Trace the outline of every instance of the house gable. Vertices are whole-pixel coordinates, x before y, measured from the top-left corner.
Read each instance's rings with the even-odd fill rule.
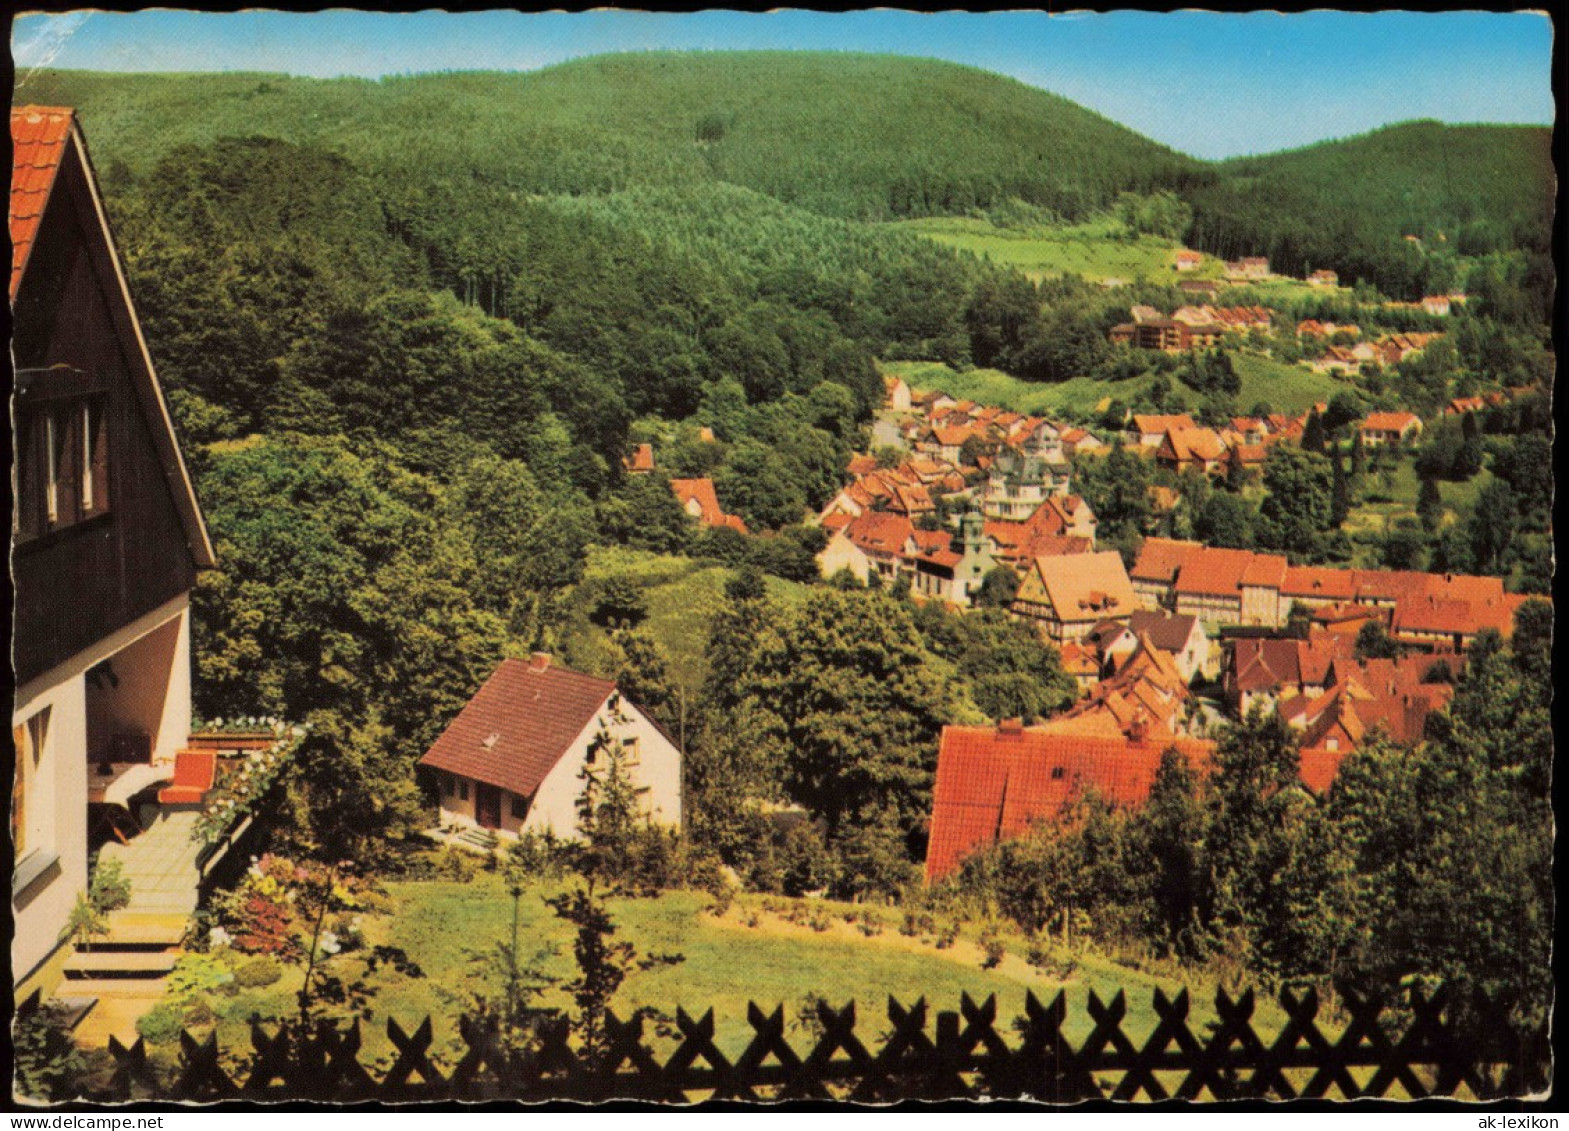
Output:
[[[24,683],[191,589],[197,570],[214,565],[212,548],[134,311],[79,127],[69,109],[13,108],[12,289],[19,488],[18,531],[12,565],[17,592],[13,657],[18,681]],[[65,489],[51,521],[45,489],[49,428],[55,429],[56,457],[67,469],[56,473]]]

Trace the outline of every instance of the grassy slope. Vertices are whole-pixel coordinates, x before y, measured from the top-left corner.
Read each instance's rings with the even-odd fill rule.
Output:
[[[1166,283],[1177,281],[1173,260],[1179,243],[1149,235],[1124,240],[1112,229],[1117,226],[1103,221],[1064,226],[1021,229],[1000,228],[981,218],[939,217],[901,222],[898,227],[998,264],[1015,268],[1036,281],[1050,276],[1078,275],[1097,282],[1115,278],[1127,281],[1145,279]],[[1205,278],[1219,276],[1219,261],[1207,260],[1204,267],[1179,278]]]
[[[648,604],[648,617],[643,626],[667,652],[672,679],[695,694],[707,675],[707,662],[703,654],[712,618],[724,602],[724,585],[736,572],[726,567],[682,557],[616,547],[594,547],[590,553],[583,585],[570,605],[569,627],[565,630],[564,655],[572,666],[609,674],[615,663],[605,630],[587,620],[589,598],[596,583],[610,577],[625,577],[644,591]],[[770,576],[767,580],[772,597],[789,602],[802,599],[808,588],[803,585]]]
[[[883,371],[902,375],[916,388],[941,390],[958,397],[1029,413],[1057,413],[1067,409],[1082,414],[1094,413],[1096,405],[1106,398],[1126,399],[1144,389],[1148,382],[1138,379],[1118,383],[1079,377],[1059,384],[1032,384],[993,369],[978,369],[959,374],[941,363],[913,362],[883,362]],[[1327,400],[1342,387],[1334,378],[1253,355],[1232,354],[1243,384],[1236,402],[1244,412],[1260,401],[1267,401],[1278,411],[1299,412],[1319,400]],[[1188,399],[1196,403],[1197,395],[1189,393]],[[1180,397],[1184,390],[1173,388]]]
[[[586,58],[524,74],[463,73],[366,80],[315,80],[273,75],[125,75],[46,71],[28,76],[15,101],[78,106],[101,165],[118,159],[140,169],[174,144],[248,132],[323,143],[375,164],[416,165],[435,171],[473,168],[482,176],[524,191],[606,191],[634,184],[729,180],[832,215],[881,218],[896,184],[939,198],[960,183],[1057,207],[1101,204],[1128,188],[1197,163],[1057,96],[981,70],[933,60],[816,52],[650,53]],[[968,208],[962,190],[950,207]]]

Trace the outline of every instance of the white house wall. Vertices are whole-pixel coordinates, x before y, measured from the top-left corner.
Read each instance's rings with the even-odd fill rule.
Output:
[[[27,875],[41,858],[35,852],[54,855],[55,861],[19,891],[13,882],[12,906],[15,929],[11,954],[13,985],[18,985],[55,951],[77,895],[87,890],[88,721],[86,671],[174,620],[178,626],[154,750],[171,752],[188,737],[191,711],[187,596],[182,594],[20,687],[14,699],[12,729],[23,726],[45,709],[49,712],[47,733],[26,800],[30,840],[14,874]]]

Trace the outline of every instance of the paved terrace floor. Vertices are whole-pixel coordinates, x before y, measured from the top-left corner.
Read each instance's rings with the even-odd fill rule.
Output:
[[[131,884],[131,896],[127,911],[135,913],[191,914],[197,907],[199,877],[197,857],[200,847],[190,836],[201,812],[195,805],[187,807],[164,807],[152,824],[127,844],[109,843],[101,849],[101,860],[119,860],[123,875]]]

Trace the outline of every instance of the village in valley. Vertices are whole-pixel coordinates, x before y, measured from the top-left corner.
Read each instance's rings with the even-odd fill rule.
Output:
[[[1009,103],[984,73],[911,59],[713,54],[657,74],[639,57],[603,56],[508,81],[566,83],[526,112],[621,81],[694,118],[701,174],[671,174],[655,141],[628,125],[614,191],[567,118],[504,159],[482,134],[453,142],[460,179],[411,173],[430,137],[333,147],[392,125],[376,98],[289,76],[32,74],[11,108],[15,651],[12,952],[18,1096],[30,1101],[532,1098],[1165,1098],[1136,1050],[1154,1032],[1205,1098],[1303,1095],[1327,1040],[1360,1072],[1332,1094],[1508,1096],[1544,1087],[1551,994],[1552,280],[1543,237],[1545,127],[1456,127],[1486,160],[1520,160],[1511,189],[1402,188],[1397,141],[1333,207],[1343,244],[1299,226],[1301,194],[1343,192],[1297,151],[1242,163],[1199,162],[1131,134],[1117,193],[1005,169],[1011,189],[876,171],[812,187],[811,169],[751,172],[747,119],[717,94],[736,82],[882,85],[952,83]],[[381,83],[444,114],[475,74]],[[1235,1042],[1242,1078],[1200,1077],[1199,1041]],[[279,124],[332,105],[330,132],[251,124],[263,105]],[[1273,1070],[1245,1061],[1254,1032],[1292,1045]],[[1113,122],[1061,118],[1106,150]],[[1053,269],[1069,243],[1089,266]]]

